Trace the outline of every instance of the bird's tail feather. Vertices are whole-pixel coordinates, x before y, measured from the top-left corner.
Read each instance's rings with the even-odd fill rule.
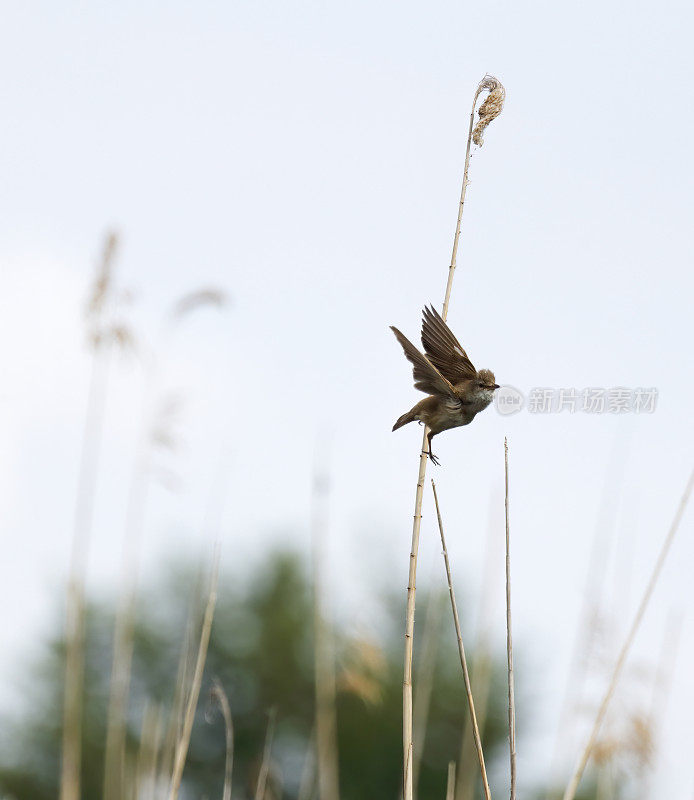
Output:
[[[415,420],[416,418],[412,409],[400,417],[395,423],[392,430],[394,431],[407,424]]]

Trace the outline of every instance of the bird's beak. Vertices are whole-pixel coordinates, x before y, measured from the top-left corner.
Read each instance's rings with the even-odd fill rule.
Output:
[[[498,384],[494,384],[492,388],[493,389],[495,390],[500,388],[500,386]]]

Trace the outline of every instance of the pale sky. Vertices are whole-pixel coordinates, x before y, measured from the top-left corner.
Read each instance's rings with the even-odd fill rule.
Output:
[[[152,487],[145,526],[145,570],[155,570],[163,553],[207,552],[221,488],[223,557],[239,568],[288,535],[306,547],[314,454],[329,452],[332,476],[330,567],[339,610],[363,629],[371,624],[372,586],[389,579],[406,588],[411,521],[421,430],[412,426],[391,434],[392,423],[419,398],[389,324],[417,340],[422,305],[441,302],[450,255],[472,94],[486,71],[496,75],[506,87],[506,106],[474,153],[449,322],[475,363],[516,388],[657,387],[658,403],[654,414],[481,414],[472,425],[435,439],[443,467],[433,469],[445,515],[452,566],[472,598],[480,596],[489,505],[496,536],[502,537],[503,438],[510,443],[515,638],[524,655],[518,680],[539,698],[535,717],[518,742],[521,781],[539,777],[554,739],[595,531],[600,523],[616,648],[625,633],[692,467],[692,303],[691,188],[694,179],[691,34],[694,13],[686,3],[450,2],[419,3],[26,3],[5,9],[0,35],[3,121],[0,154],[0,336],[4,379],[0,388],[0,514],[4,557],[0,566],[1,674],[11,681],[36,635],[57,619],[53,603],[67,568],[89,369],[81,313],[105,230],[115,227],[122,235],[117,281],[133,292],[132,319],[143,341],[161,340],[162,320],[177,297],[199,287],[218,286],[233,298],[228,310],[199,312],[169,336],[160,353],[158,386],[182,394],[179,451],[159,460],[180,477],[178,492]],[[662,733],[652,797],[691,797],[692,707],[694,512],[687,513],[636,645],[634,663],[655,665],[670,613],[685,615],[669,701],[659,722]],[[117,360],[110,386],[90,574],[94,587],[115,587],[143,387],[141,360]],[[422,534],[420,581],[444,580],[428,490]],[[499,557],[494,634],[503,648],[503,560]],[[651,699],[644,688],[630,691],[636,703]]]

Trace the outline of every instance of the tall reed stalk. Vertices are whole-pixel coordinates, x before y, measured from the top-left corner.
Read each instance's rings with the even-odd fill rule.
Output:
[[[479,730],[464,646],[452,579],[442,520],[435,483],[432,479],[432,487],[440,536],[454,622],[461,666],[463,674],[470,715],[470,720],[482,778],[485,800],[491,800],[491,794],[487,776],[481,738]]]
[[[138,564],[137,551],[143,528],[146,500],[149,489],[148,466],[149,462],[142,442],[132,479],[126,515],[126,534],[123,549],[121,572],[121,590],[116,614],[111,679],[108,709],[103,794],[104,800],[121,800],[124,794],[125,778],[125,751],[127,716],[127,704],[129,695],[134,642]]]
[[[403,684],[403,800],[413,800],[413,709],[412,676],[417,561],[418,555],[424,482],[426,474],[427,456],[427,438],[428,430],[424,427],[415,497],[415,508],[409,562]],[[468,183],[468,174],[472,141],[482,145],[482,133],[491,120],[500,114],[505,94],[503,87],[497,79],[491,76],[485,76],[476,89],[471,109],[461,192],[451,257],[441,317],[446,321],[457,260],[463,210]],[[476,105],[480,95],[485,90],[491,93],[480,109],[480,120],[475,128],[474,123]]]
[[[339,800],[339,786],[334,649],[331,626],[328,618],[325,585],[326,562],[325,551],[328,524],[329,476],[317,467],[313,482],[312,549],[314,596],[314,640],[316,760],[319,800]]]
[[[66,616],[65,635],[66,647],[63,706],[62,754],[60,789],[60,800],[79,800],[81,793],[81,753],[84,651],[85,576],[93,525],[95,491],[100,461],[103,433],[103,424],[112,351],[114,345],[128,343],[125,329],[115,324],[111,318],[114,291],[113,286],[113,266],[118,244],[116,233],[109,233],[105,238],[101,257],[86,308],[86,317],[88,341],[91,352],[91,371],[78,479],[73,538],[66,598]]]
[[[215,678],[211,692],[211,700],[216,700],[221,709],[225,725],[225,747],[226,751],[225,760],[225,775],[222,800],[231,800],[234,746],[234,731],[230,705],[226,694],[220,682]]]
[[[152,476],[152,458],[154,449],[158,446],[171,450],[175,449],[175,436],[171,429],[172,420],[178,405],[176,398],[169,397],[159,402],[157,387],[161,356],[166,354],[171,337],[179,323],[200,307],[212,305],[219,307],[226,302],[224,294],[217,289],[204,289],[181,296],[167,316],[159,347],[148,354],[143,394],[143,405],[127,504],[121,566],[121,588],[116,614],[107,725],[103,794],[104,800],[121,800],[124,794],[125,774],[127,710],[131,678],[140,551],[144,532],[146,511]]]
[[[198,701],[209,643],[216,604],[220,554],[217,546],[213,559],[212,569],[209,584],[209,592],[203,619],[195,667],[190,687],[188,692],[182,733],[176,744],[172,775],[168,795],[169,800],[177,800],[192,731],[193,723]]]

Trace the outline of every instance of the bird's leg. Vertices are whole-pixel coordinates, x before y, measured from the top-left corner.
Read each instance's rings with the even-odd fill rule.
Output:
[[[434,465],[439,466],[440,463],[437,457],[433,455],[432,449],[432,445],[431,441],[434,435],[430,430],[427,436],[429,455],[429,457]]]

